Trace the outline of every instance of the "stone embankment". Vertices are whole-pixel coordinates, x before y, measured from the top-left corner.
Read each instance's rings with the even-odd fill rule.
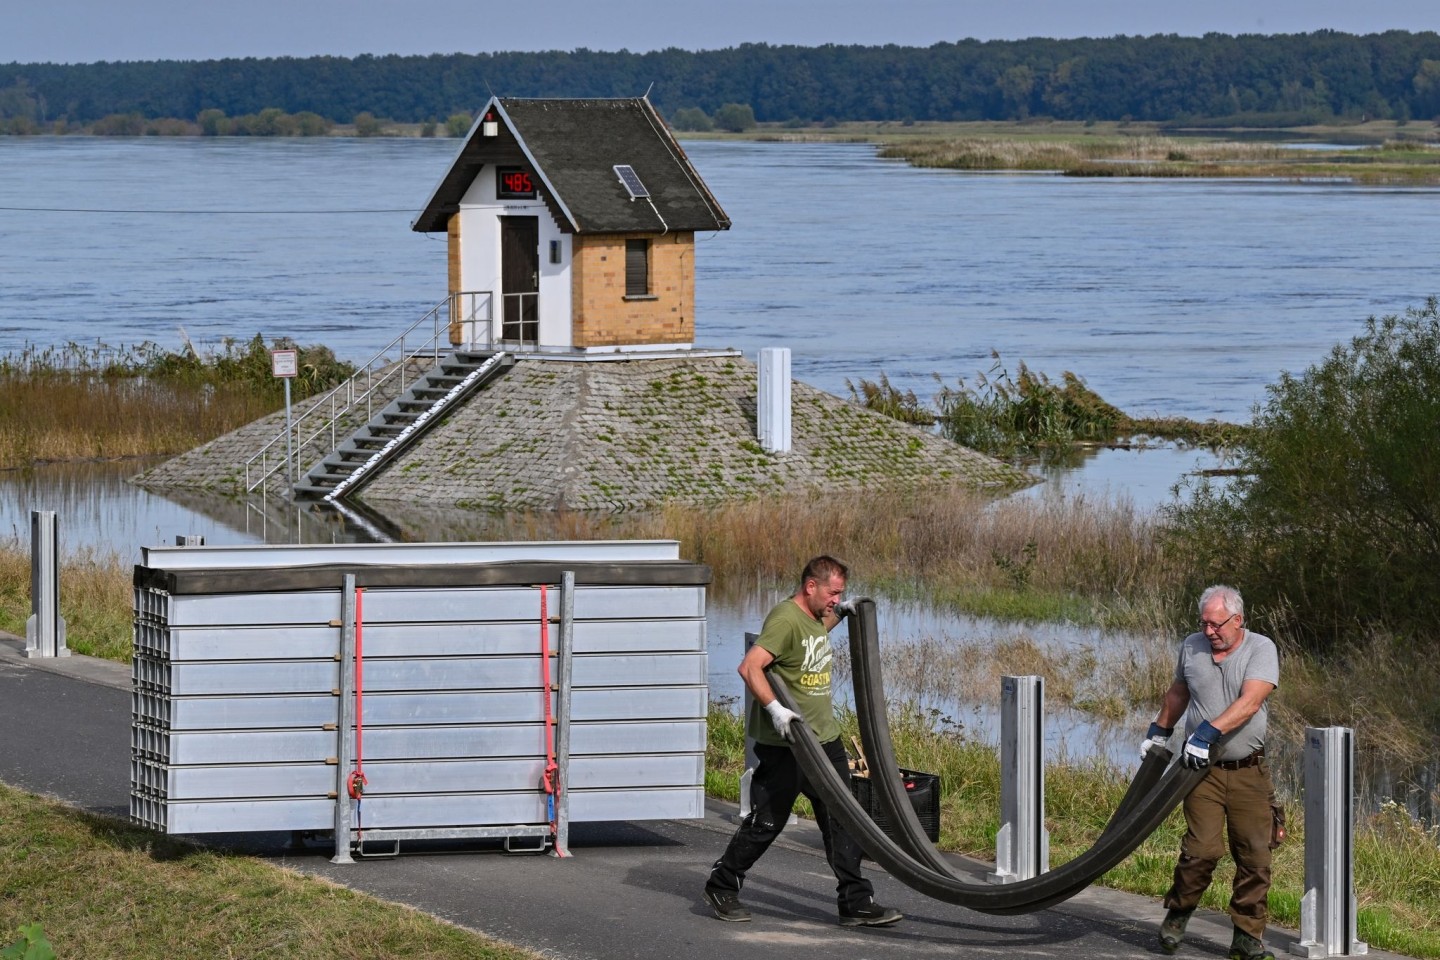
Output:
[[[385,503],[432,504],[484,509],[636,509],[668,502],[700,504],[762,496],[950,485],[1012,487],[1033,483],[1037,478],[1002,462],[796,381],[793,385],[791,452],[766,453],[755,437],[756,365],[738,355],[586,362],[527,358],[444,417],[358,492],[358,498],[384,512]],[[283,414],[273,415],[165,463],[136,479],[144,486],[202,488],[231,494],[244,491],[244,462],[284,426]],[[325,454],[328,434],[297,456],[307,466]]]

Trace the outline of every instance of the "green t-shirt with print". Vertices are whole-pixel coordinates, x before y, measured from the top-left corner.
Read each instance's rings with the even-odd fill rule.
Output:
[[[822,743],[837,739],[841,735],[832,704],[832,651],[829,635],[823,623],[814,619],[790,597],[779,604],[767,615],[756,643],[775,657],[769,671],[783,680],[800,715]],[[749,733],[757,742],[772,745],[786,745],[787,741],[776,731],[769,715],[757,700],[752,700],[747,722]]]

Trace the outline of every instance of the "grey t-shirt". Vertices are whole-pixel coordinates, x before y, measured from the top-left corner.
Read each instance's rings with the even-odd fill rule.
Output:
[[[1215,719],[1238,698],[1244,681],[1253,679],[1265,681],[1278,687],[1279,675],[1278,653],[1273,642],[1267,637],[1247,630],[1241,641],[1218,665],[1214,660],[1209,642],[1203,633],[1193,633],[1184,640],[1178,657],[1175,678],[1185,683],[1190,693],[1190,701],[1185,718],[1185,734],[1187,738],[1202,721]],[[1264,746],[1268,720],[1268,700],[1245,724],[1223,737],[1217,748],[1212,750],[1212,759],[1226,761],[1243,759]]]

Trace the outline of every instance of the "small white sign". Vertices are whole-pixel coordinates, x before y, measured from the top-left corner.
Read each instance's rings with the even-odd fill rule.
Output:
[[[298,373],[298,351],[293,349],[284,349],[280,350],[272,350],[272,374],[276,377],[295,377]]]

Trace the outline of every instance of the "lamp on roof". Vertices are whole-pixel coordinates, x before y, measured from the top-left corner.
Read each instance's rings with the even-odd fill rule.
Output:
[[[494,137],[498,136],[498,122],[493,111],[487,111],[482,121],[481,130],[482,136],[487,137]]]

